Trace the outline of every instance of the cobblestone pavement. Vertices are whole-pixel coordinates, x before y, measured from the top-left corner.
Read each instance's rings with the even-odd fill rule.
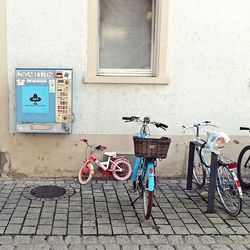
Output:
[[[131,202],[139,195],[128,192],[132,182],[118,182],[110,180],[94,180],[86,186],[80,186],[76,180],[18,181],[0,181],[0,249],[54,249],[135,249],[250,249],[250,191],[244,191],[243,212],[235,218],[229,215],[222,209],[220,204],[216,201],[216,213],[210,214],[206,213],[206,199],[203,189],[185,190],[186,182],[182,180],[176,180],[160,179],[155,194],[155,198],[152,216],[149,220],[145,220],[143,216],[142,200],[140,199],[131,207]],[[30,189],[40,185],[58,185],[67,189],[66,194],[58,199],[41,200],[30,195]]]

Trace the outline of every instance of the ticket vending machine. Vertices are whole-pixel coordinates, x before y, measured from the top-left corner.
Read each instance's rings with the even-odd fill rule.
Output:
[[[46,69],[24,68],[16,68],[16,131],[20,133],[71,133],[72,115],[72,93],[73,73],[72,69]]]

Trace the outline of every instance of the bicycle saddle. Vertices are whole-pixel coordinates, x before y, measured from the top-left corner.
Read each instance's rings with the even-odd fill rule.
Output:
[[[116,152],[105,152],[104,154],[111,157],[116,157]]]

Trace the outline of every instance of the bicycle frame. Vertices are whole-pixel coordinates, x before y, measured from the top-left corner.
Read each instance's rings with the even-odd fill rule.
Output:
[[[210,121],[205,121],[204,123],[200,123],[185,127],[184,125],[183,127],[184,129],[188,128],[192,128],[192,127],[196,129],[196,137],[194,140],[194,141],[198,141],[202,143],[204,145],[201,147],[195,149],[199,150],[200,152],[196,152],[200,155],[202,162],[202,168],[205,169],[205,170],[209,177],[210,175],[210,171],[209,164],[206,159],[203,153],[204,147],[211,153],[213,151],[219,153],[218,147],[215,151],[216,146],[217,148],[216,140],[217,138],[222,137],[223,137],[225,143],[228,143],[230,140],[228,136],[223,132],[212,132],[208,131],[207,134],[207,140],[200,138],[200,129],[205,126],[209,126],[218,127],[218,126],[211,124]],[[217,180],[219,180],[219,184],[221,184],[219,171],[217,168]],[[216,182],[216,185],[218,185],[218,182]]]
[[[207,173],[209,177],[210,175],[210,170],[211,172],[210,168],[207,167],[208,163],[202,151],[202,147],[200,150],[201,150],[200,155],[202,157],[202,161],[206,164],[205,166],[202,162],[202,167],[206,169],[205,170]],[[217,187],[223,190],[224,188],[224,186],[221,180],[219,169],[220,165],[221,166],[219,163],[219,166],[217,170],[216,187]],[[242,198],[242,189],[240,188],[240,184],[238,179],[234,171],[230,169],[228,170],[232,173],[233,177],[233,178],[237,183],[238,181],[237,185],[239,189],[240,195]]]
[[[122,171],[122,170],[116,163],[116,161],[117,159],[113,161],[111,160],[111,156],[110,158],[109,156],[107,161],[100,162],[99,159],[98,161],[93,151],[91,151],[88,159],[85,164],[86,165],[90,163],[95,162],[96,165],[101,168],[105,171],[111,171],[111,172],[113,171],[115,167],[119,170],[117,171]],[[122,159],[126,160],[126,159],[122,157],[118,159]],[[92,174],[94,174],[94,169],[92,169]]]
[[[155,171],[155,167],[153,163],[153,160],[148,159],[147,158],[145,162],[142,157],[136,157],[132,175],[132,179],[134,190],[136,187],[137,175],[139,167],[140,167],[140,176],[142,176],[142,178],[145,178],[145,174],[147,174],[149,183],[148,186],[148,190],[150,191],[154,191],[155,187]],[[148,127],[147,124],[143,124],[143,125],[140,131],[140,135],[138,135],[142,138],[144,138],[148,135],[150,135],[147,132]]]

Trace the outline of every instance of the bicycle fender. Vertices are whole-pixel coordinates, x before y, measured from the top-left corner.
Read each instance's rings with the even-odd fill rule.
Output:
[[[242,198],[243,194],[240,182],[238,179],[238,178],[234,171],[230,169],[230,171],[232,174],[234,181],[235,181],[238,188],[239,194],[240,194],[240,198]]]
[[[155,176],[154,165],[151,161],[149,164],[148,162],[148,170],[147,172],[149,184],[148,182],[148,190],[150,191],[154,191],[155,187]]]
[[[90,160],[86,161],[84,165],[84,170],[88,164],[90,168],[91,173],[90,171],[90,174],[94,175],[94,169],[93,165],[92,165]]]

